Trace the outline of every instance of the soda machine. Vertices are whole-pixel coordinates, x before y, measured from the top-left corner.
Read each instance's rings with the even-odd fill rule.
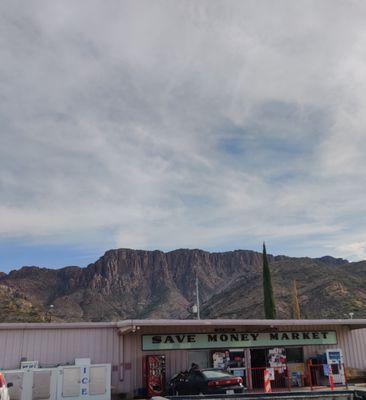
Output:
[[[334,383],[336,384],[340,384],[345,385],[346,383],[346,379],[345,374],[343,357],[342,350],[340,349],[327,349],[326,352],[327,363],[332,370],[332,372],[334,379]]]
[[[158,396],[162,396],[165,392],[166,380],[166,364],[165,355],[148,355],[144,357],[143,364],[145,381],[147,392],[148,397]]]

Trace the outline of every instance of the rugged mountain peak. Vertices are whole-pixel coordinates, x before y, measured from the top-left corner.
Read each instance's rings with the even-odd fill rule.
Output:
[[[198,275],[202,313],[205,317],[252,318],[262,317],[262,254],[254,251],[238,250],[223,252],[210,252],[198,249],[178,249],[167,252],[123,248],[109,250],[95,262],[84,268],[73,266],[57,269],[26,267],[0,276],[3,298],[9,292],[14,299],[18,296],[26,302],[22,310],[39,310],[41,316],[53,304],[54,319],[71,321],[84,320],[112,320],[128,318],[189,318],[189,305],[195,302],[195,276]],[[272,270],[275,295],[277,301],[279,317],[289,317],[291,312],[290,286],[294,278],[298,283],[302,310],[305,316],[330,316],[331,304],[335,304],[343,312],[353,312],[359,316],[366,315],[365,268],[360,263],[355,264],[328,256],[317,259],[268,255]],[[27,320],[23,311],[18,320]],[[323,308],[319,309],[319,304],[324,304]],[[15,304],[18,300],[10,300]]]
[[[331,256],[327,255],[316,259],[326,264],[331,265],[344,265],[349,263],[349,261],[345,259],[341,258],[335,258]]]

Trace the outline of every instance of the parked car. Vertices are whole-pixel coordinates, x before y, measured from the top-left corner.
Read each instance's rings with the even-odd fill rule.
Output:
[[[241,377],[236,377],[224,370],[218,369],[195,369],[188,372],[182,372],[174,376],[168,383],[168,393],[171,395],[186,395],[209,394],[229,394],[242,393],[244,390],[243,381]]]
[[[8,384],[1,372],[0,374],[0,400],[8,400],[10,399],[9,395],[8,388],[13,386],[13,384],[9,382]]]
[[[188,377],[188,371],[182,371],[172,376],[173,377],[168,381],[167,386],[167,394],[170,395],[178,395],[178,388],[184,384]]]

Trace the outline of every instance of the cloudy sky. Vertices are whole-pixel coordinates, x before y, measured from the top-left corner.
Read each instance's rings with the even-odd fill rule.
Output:
[[[264,239],[271,253],[298,256],[318,256],[329,254],[354,260],[366,258],[366,3],[361,1],[238,1],[156,1],[33,1],[2,0],[0,15],[0,269],[5,270],[23,265],[43,265],[47,266],[84,265],[96,259],[108,248],[123,247],[167,250],[184,247],[221,251],[240,248],[259,250]]]

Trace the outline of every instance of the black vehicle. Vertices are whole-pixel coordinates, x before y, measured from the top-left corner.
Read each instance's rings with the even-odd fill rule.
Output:
[[[167,391],[168,395],[177,395],[179,394],[178,389],[179,388],[186,382],[188,378],[189,373],[186,369],[186,371],[182,371],[177,374],[174,375],[168,382],[167,387]]]
[[[227,394],[242,393],[244,389],[242,377],[236,377],[224,370],[216,369],[202,369],[200,370],[192,370],[188,372],[182,372],[174,376],[168,383],[168,391],[170,395],[186,395],[209,394]]]

